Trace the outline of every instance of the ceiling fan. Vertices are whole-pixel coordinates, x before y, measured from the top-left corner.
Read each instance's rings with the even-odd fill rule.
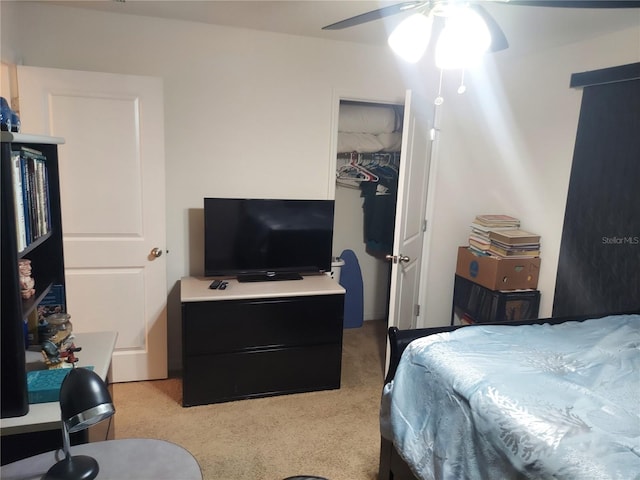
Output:
[[[434,16],[443,17],[449,22],[461,15],[468,17],[469,22],[458,22],[457,32],[453,35],[445,35],[444,30],[438,41],[438,47],[445,42],[449,48],[454,37],[478,28],[480,37],[469,37],[464,45],[459,47],[463,49],[475,49],[484,48],[482,54],[486,51],[495,52],[508,48],[508,41],[499,25],[481,4],[486,3],[500,3],[517,6],[576,8],[640,8],[640,1],[627,0],[456,0],[427,0],[423,1],[406,1],[364,13],[324,26],[322,30],[337,30],[352,27],[394,15],[414,10],[414,15],[408,17],[399,24],[389,37],[389,43],[393,50],[409,62],[415,62],[421,57],[428,44],[431,33],[431,26]],[[449,68],[454,68],[458,64],[454,62]],[[456,37],[452,43],[460,43]]]

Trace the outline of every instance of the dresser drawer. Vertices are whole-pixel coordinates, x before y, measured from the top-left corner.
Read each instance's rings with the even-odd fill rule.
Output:
[[[312,345],[342,342],[344,295],[322,295],[271,299],[237,300],[183,303],[183,337],[184,355],[198,355],[290,346]]]
[[[256,397],[340,388],[341,362],[341,344],[272,349],[268,350],[189,357],[185,357],[183,380],[183,406],[190,406]]]

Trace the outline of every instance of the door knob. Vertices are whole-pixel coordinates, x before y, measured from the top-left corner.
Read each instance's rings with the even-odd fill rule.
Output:
[[[162,249],[156,247],[151,250],[150,255],[157,258],[161,256],[162,254]]]
[[[402,262],[400,263],[406,263],[410,261],[410,257],[400,254],[399,256],[387,254],[385,257],[386,260],[391,261],[394,263]]]

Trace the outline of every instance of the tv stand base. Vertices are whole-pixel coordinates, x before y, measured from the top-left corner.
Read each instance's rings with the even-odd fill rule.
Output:
[[[291,272],[264,272],[266,273],[248,274],[241,274],[236,277],[239,283],[251,282],[281,281],[288,280],[302,280],[303,278],[299,273]]]

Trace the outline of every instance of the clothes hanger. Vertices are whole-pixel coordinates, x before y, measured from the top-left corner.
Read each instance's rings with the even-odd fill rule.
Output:
[[[353,159],[351,163],[351,164],[363,174],[365,175],[366,179],[365,181],[371,181],[375,182],[379,181],[379,177],[368,169],[359,163],[354,163]]]

